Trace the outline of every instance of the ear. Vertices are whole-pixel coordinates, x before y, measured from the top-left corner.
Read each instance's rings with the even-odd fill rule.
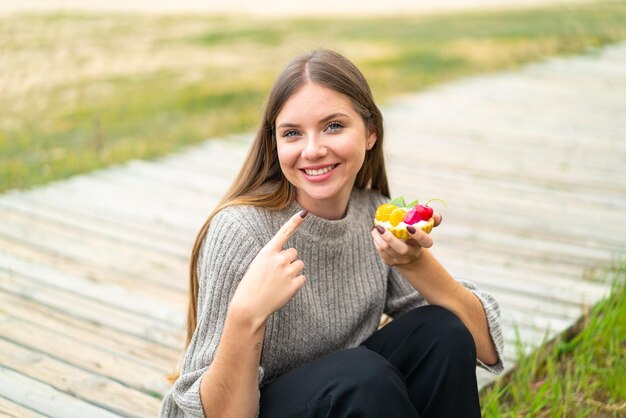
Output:
[[[373,126],[371,126],[370,133],[367,139],[367,150],[371,150],[376,142],[377,140],[377,136],[375,130]]]

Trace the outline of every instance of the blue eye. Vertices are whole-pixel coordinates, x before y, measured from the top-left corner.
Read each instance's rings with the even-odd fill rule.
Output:
[[[327,125],[327,129],[328,129],[331,131],[337,131],[344,127],[343,126],[341,123],[337,122],[332,122]]]
[[[291,130],[284,132],[282,136],[285,137],[292,137],[298,135],[298,132],[294,130]]]

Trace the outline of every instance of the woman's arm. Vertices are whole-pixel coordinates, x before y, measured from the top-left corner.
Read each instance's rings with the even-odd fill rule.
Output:
[[[490,333],[486,314],[482,304],[476,295],[451,276],[427,249],[433,245],[432,237],[418,228],[407,227],[407,231],[412,238],[408,241],[398,239],[383,227],[377,226],[372,229],[372,237],[377,250],[387,265],[394,266],[400,275],[407,280],[428,303],[444,307],[455,313],[466,326],[473,336],[476,347],[478,360],[487,365],[493,365],[498,363],[499,358],[497,350]],[[434,214],[436,227],[442,222],[440,214]]]
[[[473,336],[477,351],[477,358],[487,365],[492,365],[498,362],[498,357],[494,343],[489,332],[486,315],[482,305],[475,295],[452,277],[427,249],[422,248],[420,256],[415,263],[407,265],[397,265],[396,269],[424,298],[430,304],[442,306],[455,313],[466,326]]]
[[[289,238],[303,221],[307,211],[292,216],[279,230],[276,234],[255,256],[237,287],[228,308],[223,331],[213,361],[202,377],[200,384],[200,399],[205,417],[254,417],[258,411],[259,397],[259,378],[258,373],[266,323],[269,316],[284,306],[305,285],[306,277],[300,274],[305,264],[297,258],[297,251],[292,248],[283,250]]]
[[[266,323],[264,319],[256,319],[243,310],[236,307],[231,307],[228,312],[223,331],[213,362],[203,376],[200,387],[200,397],[205,417],[253,417],[257,414],[259,403],[259,367]]]

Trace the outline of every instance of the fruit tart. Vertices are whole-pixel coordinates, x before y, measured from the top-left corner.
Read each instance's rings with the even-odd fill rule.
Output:
[[[444,203],[441,199],[433,199],[424,204],[419,204],[418,199],[406,205],[404,197],[400,197],[378,207],[375,214],[374,224],[382,226],[394,234],[397,238],[406,240],[411,238],[405,227],[410,225],[416,228],[421,228],[425,233],[430,233],[434,226],[433,209],[427,204],[434,200],[438,200]]]

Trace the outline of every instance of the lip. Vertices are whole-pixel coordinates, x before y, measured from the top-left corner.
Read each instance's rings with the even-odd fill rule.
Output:
[[[335,172],[339,164],[327,164],[325,165],[321,165],[308,167],[305,169],[319,169],[330,166],[335,165],[335,167],[330,171],[322,175],[315,176],[311,176],[306,173],[304,168],[299,170],[303,173],[304,178],[310,182],[316,183],[323,182],[329,179]],[[312,168],[316,166],[318,168]]]

